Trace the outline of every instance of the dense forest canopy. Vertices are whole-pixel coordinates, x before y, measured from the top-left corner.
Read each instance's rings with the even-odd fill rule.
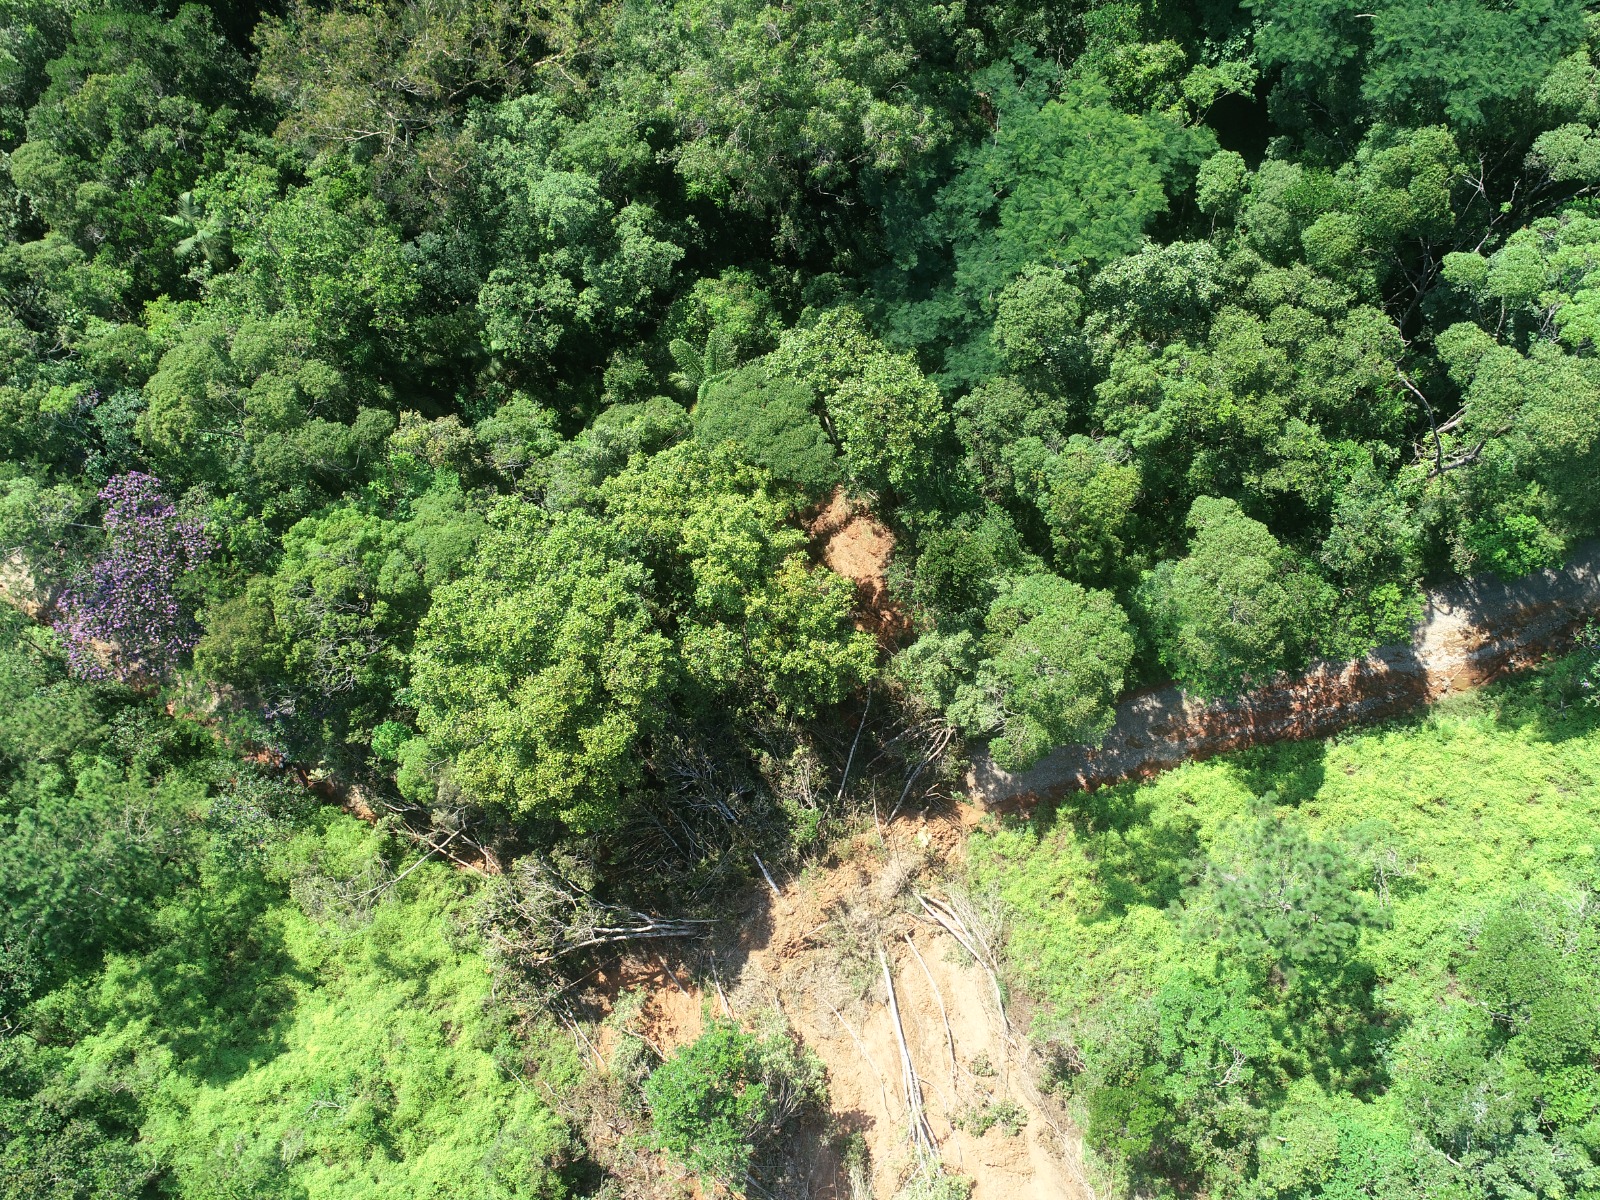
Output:
[[[546,1017],[490,1018],[469,930],[531,912],[712,913],[722,891],[828,837],[852,767],[815,786],[832,729],[895,710],[937,733],[884,751],[918,773],[951,746],[1021,769],[1060,743],[1098,739],[1129,688],[1170,679],[1207,698],[1407,637],[1428,582],[1556,565],[1600,524],[1600,17],[1580,0],[953,0],[571,0],[215,0],[0,0],[0,581],[9,605],[0,667],[0,1196],[618,1195],[572,1131],[506,1062],[539,1057],[547,1087],[581,1068],[528,1042]],[[1378,1130],[1362,1104],[1388,1087],[1382,1051],[1335,1037],[1258,1072],[1249,1103],[1159,1124],[1195,1098],[1167,1058],[1268,1044],[1265,1022],[1383,1025],[1381,998],[1350,949],[1378,922],[1346,849],[1264,817],[1230,833],[1242,862],[1207,864],[1186,894],[1247,965],[1195,960],[1143,1010],[1155,1042],[1093,1062],[1092,1147],[1130,1185],[1157,1194],[1567,1196],[1600,1186],[1593,921],[1539,900],[1493,910],[1480,935],[1527,969],[1464,950],[1459,982],[1486,1014]],[[756,1187],[760,1151],[824,1086],[784,1033],[720,1027],[643,1094],[661,1145],[710,1177]],[[895,544],[873,628],[811,534],[819,509],[840,499],[884,523]],[[433,1044],[404,1081],[372,1037],[408,1009],[387,945],[461,1003],[461,1043]],[[1268,1154],[1295,1121],[1394,1145],[1437,1148],[1427,1173]],[[276,1096],[305,1094],[355,1122],[319,1142],[226,1152],[230,1104],[274,1129]],[[408,840],[507,870],[484,915],[435,864],[398,888],[395,848]],[[340,1027],[366,1084],[322,1080],[283,1013]],[[304,780],[371,797],[381,837],[306,808]],[[1298,915],[1268,929],[1248,914],[1286,861],[1306,864]],[[539,995],[561,950],[488,958],[497,986]],[[1450,1088],[1520,1097],[1485,1125]],[[357,1029],[348,1010],[365,988],[382,997]],[[1462,1073],[1475,1054],[1500,1064],[1493,1080]],[[348,1115],[375,1088],[392,1109]],[[448,1099],[406,1110],[407,1088]]]

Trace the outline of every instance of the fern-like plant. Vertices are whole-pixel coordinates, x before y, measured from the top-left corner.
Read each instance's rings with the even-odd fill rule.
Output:
[[[673,339],[669,344],[669,352],[679,369],[669,377],[674,385],[693,395],[696,400],[703,397],[708,387],[732,371],[738,364],[738,358],[728,338],[719,330],[714,329],[708,336],[704,348],[699,350],[683,338]]]

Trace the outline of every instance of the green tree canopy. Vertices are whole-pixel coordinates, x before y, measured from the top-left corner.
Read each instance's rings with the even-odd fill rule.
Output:
[[[793,503],[772,492],[766,475],[688,442],[647,459],[637,459],[601,488],[607,518],[631,558],[651,569],[655,595],[668,603],[676,618],[678,655],[688,678],[726,701],[775,705],[782,712],[809,714],[841,699],[872,674],[876,651],[869,637],[848,628],[854,588],[841,576],[807,564],[802,533],[792,523]]]
[[[1139,590],[1139,602],[1147,614],[1161,660],[1180,683],[1202,694],[1226,694],[1300,664],[1313,647],[1322,619],[1326,585],[1302,569],[1263,524],[1246,516],[1234,501],[1201,496],[1190,508],[1188,523],[1192,536],[1187,557],[1162,563],[1145,575]]]
[[[1263,962],[1284,971],[1336,969],[1352,954],[1361,930],[1375,919],[1374,907],[1361,891],[1356,863],[1343,847],[1316,842],[1297,820],[1270,811],[1252,821],[1242,821],[1217,835],[1212,854],[1183,900],[1187,917],[1258,969]]]
[[[799,379],[815,391],[821,401],[830,433],[841,447],[850,477],[863,486],[909,496],[929,484],[934,462],[949,428],[949,416],[936,385],[921,372],[914,355],[890,352],[869,330],[860,313],[848,307],[826,311],[813,323],[790,331],[767,361],[772,371]]]
[[[975,383],[992,365],[992,351],[979,336],[1007,284],[1035,263],[1070,269],[1104,265],[1137,248],[1149,225],[1215,144],[1210,132],[1165,113],[1133,115],[1114,106],[1103,84],[1091,77],[1076,77],[1055,91],[1052,73],[1035,63],[1020,80],[1010,63],[988,68],[974,79],[974,89],[996,112],[994,134],[969,149],[919,222],[889,229],[897,245],[897,281],[910,267],[910,280],[929,279],[923,295],[896,282],[888,285],[897,302],[889,315],[897,339],[914,345],[947,338],[953,345],[944,367],[952,383]]]
[[[1445,271],[1477,319],[1452,325],[1438,335],[1439,358],[1461,395],[1457,412],[1428,403],[1429,429],[1419,448],[1418,465],[1441,504],[1462,514],[1455,553],[1463,565],[1479,562],[1510,576],[1553,562],[1571,536],[1591,529],[1600,507],[1585,479],[1600,457],[1600,368],[1594,355],[1599,324],[1591,312],[1600,223],[1586,213],[1569,210],[1514,233],[1493,256],[1459,252],[1446,260]]]
[[[642,778],[636,743],[659,717],[669,682],[671,642],[653,626],[646,600],[648,581],[643,568],[622,558],[615,535],[593,517],[573,511],[552,520],[525,503],[510,500],[493,514],[491,528],[462,578],[438,589],[418,632],[411,670],[418,724],[433,751],[449,759],[451,782],[472,797],[538,819],[564,822],[578,831],[615,825],[624,796]]]
[[[503,501],[461,578],[438,588],[418,632],[410,693],[416,699],[419,728],[455,786],[486,803],[583,829],[605,828],[621,819],[627,793],[644,779],[640,745],[675,707],[753,703],[803,715],[837,701],[872,674],[875,652],[871,639],[848,628],[852,588],[837,575],[808,566],[789,505],[769,494],[765,475],[689,441],[651,456],[640,455],[588,496],[597,507],[547,511],[521,500]]]
[[[204,172],[217,170],[246,122],[241,110],[249,107],[242,60],[221,37],[208,7],[185,3],[170,20],[126,6],[91,7],[73,14],[70,39],[46,69],[50,81],[27,114],[27,139],[10,153],[9,175],[49,227],[104,263],[126,273],[123,287],[130,307],[176,285],[179,262],[173,251],[182,237],[168,220],[179,208],[179,198]]]
[[[679,138],[669,155],[691,194],[758,211],[793,212],[804,193],[836,190],[853,182],[858,172],[901,169],[944,137],[948,119],[923,89],[921,59],[948,56],[947,41],[960,30],[960,12],[899,3],[875,5],[740,4],[722,0],[682,0],[669,6],[623,5],[618,20],[619,51],[625,62],[646,64],[662,73],[656,79],[628,78],[628,83],[652,89],[636,99],[670,120]]]
[[[732,441],[742,458],[766,469],[776,481],[795,485],[811,496],[821,495],[840,478],[836,452],[828,440],[815,411],[817,400],[802,382],[774,374],[763,361],[732,372],[708,387],[691,414],[697,438],[712,446]]]
[[[1004,726],[992,745],[996,761],[1009,770],[1028,766],[1058,744],[1097,741],[1109,727],[1135,649],[1125,616],[1108,592],[1086,590],[1049,573],[1023,577],[1001,592],[989,609],[985,644],[991,655],[980,672],[980,680],[994,692]]]
[[[644,145],[612,147],[564,117],[553,101],[529,95],[480,113],[471,126],[482,152],[482,205],[494,231],[497,264],[486,275],[477,299],[487,349],[534,368],[544,368],[575,339],[588,345],[635,330],[656,293],[664,291],[683,250],[667,238],[652,207],[636,201],[623,203],[600,173],[615,175],[616,159]]]
[[[1399,0],[1369,6],[1352,0],[1248,0],[1246,6],[1257,15],[1256,43],[1266,66],[1282,66],[1286,82],[1350,112],[1359,100],[1382,114],[1414,122],[1446,118],[1465,126],[1507,113],[1509,103],[1529,97],[1557,61],[1584,40],[1584,6],[1567,0],[1524,0],[1503,4],[1466,0],[1420,6]]]

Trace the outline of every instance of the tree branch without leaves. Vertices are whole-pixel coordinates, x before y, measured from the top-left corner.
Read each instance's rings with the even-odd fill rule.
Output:
[[[531,855],[519,861],[509,873],[497,880],[480,924],[493,956],[506,966],[533,975],[547,974],[567,958],[587,951],[639,941],[706,937],[713,922],[705,919],[665,918],[601,901],[552,860],[541,855]]]

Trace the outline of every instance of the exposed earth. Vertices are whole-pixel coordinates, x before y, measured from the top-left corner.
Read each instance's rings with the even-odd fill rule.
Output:
[[[889,595],[888,574],[895,546],[893,533],[868,510],[853,503],[841,487],[806,523],[814,554],[824,566],[855,583],[855,623],[858,628],[874,633],[886,650],[892,651],[910,632],[910,623]]]
[[[1038,1065],[1024,1032],[1026,1013],[1004,1011],[990,968],[962,947],[963,940],[981,955],[997,931],[986,908],[941,884],[961,854],[974,809],[948,806],[945,811],[909,816],[839,847],[831,863],[805,871],[778,889],[752,892],[728,943],[693,951],[697,971],[630,961],[617,982],[642,993],[636,1032],[660,1056],[695,1038],[709,1015],[747,1020],[775,1007],[826,1067],[833,1129],[858,1136],[867,1151],[868,1171],[852,1173],[833,1142],[817,1138],[793,1149],[809,1196],[821,1200],[887,1200],[917,1173],[919,1159],[911,1132],[918,1107],[925,1122],[924,1154],[972,1182],[972,1200],[1090,1200],[1095,1194],[1084,1175],[1081,1140],[1064,1112],[1033,1084]],[[704,1195],[701,1186],[660,1156],[652,1165],[664,1194]],[[603,1026],[597,1052],[606,1060],[618,1045],[618,1034]],[[957,913],[954,933],[931,915]],[[914,1094],[905,1086],[907,1062],[915,1077]],[[891,1009],[885,963],[895,992]]]

